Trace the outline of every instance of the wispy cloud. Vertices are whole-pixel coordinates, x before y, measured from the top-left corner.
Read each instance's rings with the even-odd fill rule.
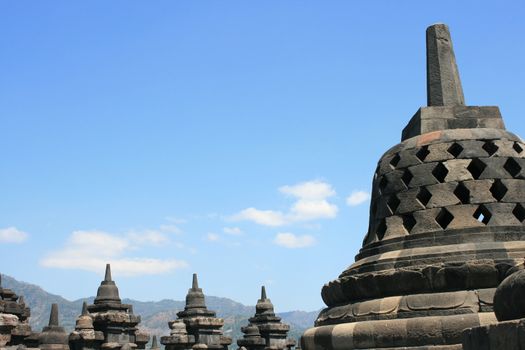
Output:
[[[285,216],[282,212],[270,210],[260,210],[252,207],[244,209],[230,218],[234,221],[243,221],[245,220],[254,222],[261,225],[270,226],[279,226],[283,225],[287,223]]]
[[[224,227],[223,230],[226,234],[238,236],[243,234],[243,231],[238,227]]]
[[[245,220],[254,222],[261,225],[277,227],[296,222],[301,222],[322,219],[328,219],[335,218],[339,208],[334,204],[329,202],[328,198],[335,195],[335,191],[330,184],[318,180],[314,180],[300,183],[292,186],[283,186],[279,188],[279,191],[284,194],[295,198],[295,201],[287,212],[271,210],[262,210],[252,207],[244,209],[229,218],[235,221]]]
[[[8,227],[6,228],[0,229],[0,243],[22,243],[26,241],[29,235],[27,233],[20,230],[15,227]]]
[[[218,234],[214,233],[208,233],[206,236],[206,240],[207,240],[211,242],[215,242],[219,240],[220,238],[220,236]]]
[[[97,272],[102,272],[106,263],[111,263],[115,273],[123,275],[137,275],[160,274],[183,268],[188,265],[185,261],[172,259],[161,259],[129,256],[129,253],[134,252],[144,245],[158,245],[166,243],[168,238],[161,233],[153,231],[139,233],[134,232],[123,235],[118,235],[96,230],[92,231],[76,231],[72,233],[62,248],[50,253],[39,262],[44,267],[67,269],[76,269]]]
[[[171,224],[167,224],[169,225],[162,225],[160,226],[160,230],[164,232],[177,234],[181,234],[184,232],[178,226]]]
[[[310,235],[296,235],[292,233],[278,233],[275,238],[274,241],[275,244],[283,247],[292,249],[299,248],[303,248],[307,247],[312,246],[317,242],[314,237]]]
[[[361,204],[365,202],[370,198],[370,194],[368,192],[364,191],[354,191],[347,197],[346,201],[347,205],[352,206],[356,206]]]

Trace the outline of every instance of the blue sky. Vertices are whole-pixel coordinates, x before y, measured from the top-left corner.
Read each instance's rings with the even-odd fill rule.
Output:
[[[381,154],[399,141],[402,129],[419,107],[425,105],[425,27],[436,22],[446,22],[451,30],[467,105],[499,105],[508,129],[525,136],[524,111],[525,6],[520,2],[447,1],[433,2],[411,1],[110,1],[71,2],[1,1],[0,6],[0,108],[1,114],[0,171],[0,272],[40,285],[49,291],[72,299],[95,294],[106,261],[111,261],[122,296],[141,300],[182,299],[191,283],[191,274],[196,271],[206,294],[228,297],[246,304],[254,304],[263,283],[278,311],[321,308],[320,288],[353,262],[368,227],[368,199],[373,171]]]

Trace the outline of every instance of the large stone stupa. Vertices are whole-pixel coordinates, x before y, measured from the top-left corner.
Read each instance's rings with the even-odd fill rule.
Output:
[[[315,327],[306,331],[302,338],[302,349],[461,349],[461,334],[464,329],[494,322],[493,303],[495,288],[525,258],[525,146],[520,138],[506,130],[498,107],[466,106],[448,27],[441,23],[427,28],[427,80],[428,106],[419,109],[403,130],[401,143],[388,150],[380,159],[373,180],[369,229],[354,263],[337,278],[323,286],[322,297],[327,306],[318,316]]]

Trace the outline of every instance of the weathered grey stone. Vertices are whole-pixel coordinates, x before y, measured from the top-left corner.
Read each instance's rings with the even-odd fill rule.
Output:
[[[39,348],[43,350],[69,350],[68,334],[65,332],[64,328],[59,325],[58,314],[58,304],[53,303],[51,309],[49,323],[42,331],[39,336]]]
[[[281,318],[275,315],[274,308],[271,300],[267,298],[265,286],[261,286],[261,297],[257,302],[255,315],[249,319],[250,324],[242,329],[244,335],[243,339],[238,339],[237,344],[244,347],[248,350],[265,349],[272,349],[279,350],[290,349],[295,346],[295,340],[291,339],[287,339],[287,334],[290,328],[289,326],[281,322]]]
[[[224,324],[224,320],[216,317],[216,312],[207,309],[204,294],[199,286],[197,274],[193,274],[192,285],[186,296],[186,302],[184,310],[177,313],[179,319],[169,322],[171,333],[169,337],[161,337],[161,344],[165,345],[167,350],[184,349],[197,349],[204,348],[209,349],[226,350],[231,343],[231,338],[224,336],[222,330]]]
[[[111,267],[107,263],[104,280],[101,283],[97,291],[97,295],[93,304],[87,306],[86,310],[93,321],[93,326],[95,333],[95,340],[88,338],[84,338],[75,336],[76,341],[74,345],[75,349],[90,349],[96,346],[100,346],[100,348],[116,348],[121,350],[125,347],[144,349],[149,339],[149,335],[145,334],[140,337],[137,327],[141,320],[140,316],[134,314],[132,306],[128,304],[123,304],[119,296],[118,288],[112,279],[111,272]],[[98,345],[100,332],[103,336],[103,341]]]
[[[494,322],[492,297],[496,288],[508,273],[518,268],[525,253],[525,179],[525,150],[520,138],[506,131],[498,107],[465,106],[449,35],[445,26],[439,25],[429,28],[428,86],[429,106],[419,109],[403,131],[401,143],[389,149],[378,163],[373,182],[369,228],[355,262],[336,279],[324,285],[321,294],[327,306],[319,315],[314,327],[305,333],[301,342],[304,350],[321,349],[461,349],[462,330]],[[480,331],[472,330],[464,337],[475,348],[482,343],[475,337]]]
[[[444,24],[436,24],[429,27],[426,32],[427,46],[427,102],[428,106],[464,105],[464,97],[452,44],[450,33],[448,27]]]

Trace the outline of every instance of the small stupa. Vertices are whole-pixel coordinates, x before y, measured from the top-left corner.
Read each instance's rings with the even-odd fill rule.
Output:
[[[82,310],[81,314],[76,321],[75,330],[69,335],[69,339],[71,350],[94,350],[99,349],[104,340],[104,334],[100,331],[95,331],[93,323],[93,320],[88,311],[86,302],[83,302]]]
[[[166,349],[185,349],[189,347],[196,348],[201,348],[204,346],[209,349],[219,349],[226,350],[232,341],[231,338],[224,336],[222,330],[224,323],[223,318],[217,318],[215,312],[207,309],[205,302],[205,296],[198,284],[198,279],[197,274],[193,274],[192,286],[188,291],[184,310],[177,313],[178,318],[184,322],[184,328],[181,322],[171,321],[169,324],[172,331],[170,337],[161,337],[161,343],[166,346]]]
[[[255,315],[249,319],[249,324],[241,330],[245,336],[237,341],[238,345],[249,350],[272,349],[276,349],[280,350],[287,349],[291,349],[295,344],[295,340],[287,338],[290,326],[281,322],[281,318],[275,315],[274,307],[270,299],[267,298],[265,286],[261,286],[261,297],[257,302]]]
[[[110,349],[120,349],[124,347],[144,349],[149,339],[149,335],[139,331],[137,327],[141,320],[140,316],[134,314],[132,305],[128,304],[123,304],[119,296],[119,291],[114,281],[112,280],[110,263],[106,265],[105,277],[98,288],[96,297],[93,304],[87,306],[87,310],[92,318],[94,330],[104,333],[104,342],[100,347]]]
[[[38,348],[42,350],[69,350],[69,346],[68,335],[64,329],[59,324],[58,304],[53,303],[51,307],[49,322],[48,326],[44,327],[42,331],[38,336]]]

